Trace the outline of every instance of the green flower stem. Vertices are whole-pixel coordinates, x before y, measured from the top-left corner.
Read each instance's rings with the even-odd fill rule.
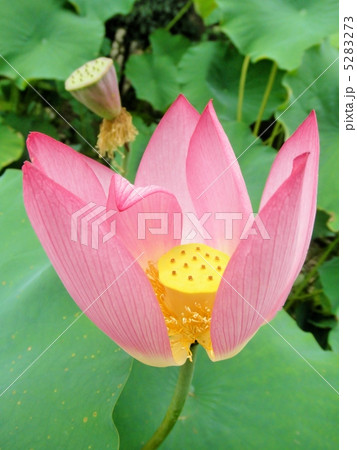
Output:
[[[306,275],[303,280],[298,286],[294,293],[294,295],[289,298],[285,305],[285,309],[289,309],[289,307],[293,304],[295,300],[299,299],[301,294],[308,285],[310,281],[315,275],[318,269],[325,261],[330,254],[338,243],[339,241],[339,236],[337,236],[329,245],[319,259],[316,264]]]
[[[165,30],[168,31],[178,22],[181,18],[190,8],[193,2],[193,0],[189,0],[181,9],[173,19],[166,25]]]
[[[276,121],[274,127],[270,136],[267,140],[265,145],[272,146],[274,141],[276,137],[280,131],[281,124],[279,123],[281,122]]]
[[[237,121],[240,122],[242,121],[242,113],[244,94],[245,85],[249,64],[250,60],[250,56],[246,55],[243,61],[240,77],[238,95],[237,116]]]
[[[255,124],[253,132],[254,136],[258,136],[259,129],[261,124],[263,114],[268,100],[273,86],[278,67],[275,61],[274,60],[271,70],[267,84],[262,101]]]
[[[159,427],[143,447],[142,450],[150,450],[158,448],[168,435],[174,426],[179,417],[185,403],[190,387],[192,379],[198,346],[198,344],[191,345],[192,358],[192,362],[188,360],[186,362],[180,369],[176,386],[172,399],[165,416]]]
[[[130,149],[130,145],[129,143],[125,143],[124,146],[124,156],[122,164],[122,167],[124,176],[128,175],[127,174],[128,164]]]

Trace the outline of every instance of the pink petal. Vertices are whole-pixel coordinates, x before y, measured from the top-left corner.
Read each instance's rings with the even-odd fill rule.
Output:
[[[187,185],[186,176],[186,160],[188,149],[190,139],[195,128],[199,118],[199,114],[186,99],[183,95],[180,95],[168,110],[160,122],[151,138],[143,156],[136,176],[135,185],[141,186],[152,185],[161,186],[174,194],[178,200],[183,211],[193,212],[194,210]]]
[[[316,209],[316,205],[319,157],[319,138],[318,129],[315,111],[312,111],[291,137],[286,141],[278,153],[270,171],[262,197],[260,208],[261,210],[286,178],[288,178],[293,166],[293,162],[296,157],[306,152],[310,153],[307,164],[306,175],[302,189],[302,211],[299,219],[300,225],[297,237],[303,250],[295,255],[296,259],[295,265],[297,269],[295,277],[297,276],[305,259],[311,238],[315,217]]]
[[[176,364],[173,359],[164,319],[150,283],[140,266],[126,248],[119,237],[115,235],[104,243],[104,237],[110,226],[100,228],[100,244],[97,250],[81,242],[83,230],[83,220],[75,229],[75,237],[71,228],[71,217],[87,204],[86,203],[49,178],[30,163],[25,163],[23,170],[24,174],[24,202],[31,222],[50,260],[66,288],[78,305],[96,325],[127,352],[144,363],[156,366],[167,366]],[[91,225],[87,224],[87,228],[94,229]],[[140,259],[140,254],[135,256]]]
[[[114,168],[110,168],[109,161],[103,159],[103,164],[99,163],[91,158],[86,158],[86,164],[90,167],[97,177],[100,182],[105,193],[105,195],[108,195],[111,181],[112,178],[115,173]]]
[[[156,186],[140,187],[135,187],[124,178],[119,175],[115,175],[112,179],[107,206],[107,210],[115,210],[119,211],[116,222],[118,235],[125,244],[126,248],[135,256],[145,250],[143,257],[138,262],[146,270],[149,261],[156,263],[160,257],[170,249],[175,246],[180,245],[181,234],[176,235],[175,224],[179,232],[180,229],[175,222],[175,215],[180,224],[182,219],[181,209],[174,195]]]
[[[206,244],[217,248],[231,255],[237,247],[242,230],[249,215],[252,211],[250,200],[247,191],[238,163],[228,139],[217,117],[211,102],[209,102],[200,119],[191,139],[187,161],[187,178],[192,200],[199,219],[205,214],[212,214],[204,225],[213,240],[206,240]],[[233,225],[233,231],[230,236],[228,228]],[[241,219],[237,214],[242,214]]]
[[[314,176],[309,165],[310,155],[306,153],[295,158],[291,175],[278,189],[271,197],[260,212],[259,216],[271,239],[263,239],[259,233],[249,236],[246,240],[242,240],[237,250],[232,257],[223,276],[216,298],[212,315],[211,334],[215,360],[226,359],[236,354],[248,341],[255,333],[259,327],[272,317],[283,304],[301,267],[302,263],[297,266],[297,260],[301,261],[306,255],[306,251],[302,248],[298,233],[309,235],[310,231],[306,226],[304,200],[304,186],[306,181],[310,176]],[[315,196],[316,184],[310,195]],[[303,224],[305,230],[300,229]]]
[[[68,146],[50,137],[38,132],[32,132],[27,139],[27,146],[32,163],[50,178],[83,200],[100,204],[105,204],[105,193],[99,180],[92,169],[92,167],[101,165],[77,152]],[[103,169],[98,167],[98,172],[103,173]],[[112,176],[114,173],[110,171]]]

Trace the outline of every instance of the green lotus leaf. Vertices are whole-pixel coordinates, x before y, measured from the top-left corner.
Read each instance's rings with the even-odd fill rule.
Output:
[[[216,0],[194,0],[194,7],[196,12],[204,19],[206,19],[217,7],[217,5]]]
[[[180,87],[177,79],[178,75],[177,65],[183,54],[190,44],[188,40],[182,36],[178,35],[174,36],[168,32],[160,29],[155,31],[150,37],[150,41],[152,46],[152,52],[139,55],[132,55],[129,59],[126,66],[126,74],[136,90],[137,97],[150,102],[155,109],[163,111],[174,101],[180,91]]]
[[[24,139],[23,135],[5,124],[0,122],[0,170],[12,163],[20,158],[23,152],[24,148]]]
[[[27,80],[36,79],[51,79],[64,80],[77,68],[86,62],[97,57],[104,35],[104,27],[101,21],[94,17],[80,17],[68,9],[65,9],[61,0],[34,0],[30,1],[24,0],[3,0],[1,5],[0,26],[0,53],[7,61],[0,58],[0,75],[12,78],[19,78],[23,77]]]
[[[271,450],[293,448],[324,449],[338,449],[338,395],[335,390],[337,386],[337,354],[329,351],[323,352],[312,336],[299,330],[295,322],[282,310],[272,323],[273,328],[266,324],[238,355],[228,360],[216,363],[210,361],[203,350],[199,352],[191,388],[184,408],[172,432],[162,445],[162,449],[170,450],[215,448],[220,449],[263,449]],[[115,408],[114,419],[121,437],[121,450],[139,450],[159,424],[164,415],[177,379],[177,368],[158,369],[145,366],[135,361],[131,376]]]
[[[321,283],[325,294],[330,301],[331,305],[332,312],[335,313],[337,312],[339,301],[339,257],[335,257],[330,260],[324,262],[318,270],[320,278]]]
[[[128,14],[131,10],[135,1],[136,0],[73,0],[69,0],[72,5],[73,5],[80,15],[98,17],[100,20],[105,21],[117,14]]]
[[[267,0],[263,2],[259,0],[242,1],[230,0],[216,0],[219,8],[223,14],[223,19],[221,25],[222,31],[226,33],[242,54],[250,55],[253,61],[267,58],[276,61],[280,69],[295,70],[300,65],[304,51],[312,46],[322,42],[325,37],[338,32],[338,0]]]

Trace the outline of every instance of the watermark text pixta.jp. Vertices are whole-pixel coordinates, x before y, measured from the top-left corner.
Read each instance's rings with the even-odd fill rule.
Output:
[[[254,235],[266,240],[270,239],[268,232],[258,214],[244,214],[240,212],[205,212],[199,216],[193,212],[176,212],[172,213],[162,212],[138,212],[136,218],[135,225],[132,231],[138,240],[145,240],[150,235],[170,235],[175,239],[187,242],[191,241],[212,240],[212,230],[219,230],[221,236],[228,241],[237,238],[237,232],[240,240],[244,240]],[[104,244],[116,235],[117,229],[117,221],[124,220],[120,217],[121,213],[115,210],[108,210],[103,206],[97,206],[93,201],[71,215],[71,240],[98,250],[100,244]]]

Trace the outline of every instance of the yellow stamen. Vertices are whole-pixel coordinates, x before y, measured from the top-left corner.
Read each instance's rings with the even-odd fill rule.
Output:
[[[104,156],[108,155],[110,158],[114,158],[114,152],[118,147],[122,147],[126,143],[134,141],[138,131],[132,123],[132,117],[123,106],[118,116],[111,120],[104,118],[101,124],[97,142],[97,147],[101,155]]]
[[[214,261],[220,260],[220,270],[224,272],[230,257],[224,253],[203,244],[186,244],[173,248],[159,259],[157,266],[150,262],[146,272],[154,290],[165,319],[174,359],[179,360],[184,352],[187,358],[191,358],[190,345],[197,341],[209,352],[212,353],[212,346],[210,336],[211,313],[214,301],[221,279],[216,270],[205,258],[212,257]]]

